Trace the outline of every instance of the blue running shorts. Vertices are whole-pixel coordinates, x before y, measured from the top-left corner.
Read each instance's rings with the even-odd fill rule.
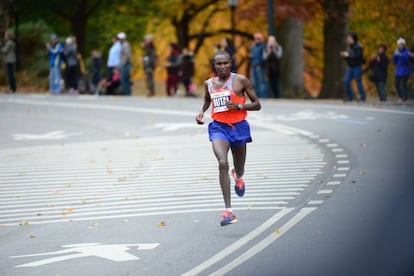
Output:
[[[221,139],[226,141],[232,146],[242,146],[247,143],[252,142],[249,123],[245,120],[232,124],[223,123],[215,121],[211,122],[208,127],[209,136],[209,140],[212,141],[216,139]]]

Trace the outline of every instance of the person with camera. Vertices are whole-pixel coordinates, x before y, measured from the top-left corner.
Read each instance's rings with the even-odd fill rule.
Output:
[[[360,96],[360,101],[364,102],[366,100],[366,96],[364,88],[362,84],[362,66],[365,62],[363,55],[363,49],[362,45],[358,42],[358,35],[355,33],[348,33],[347,39],[348,47],[346,51],[339,52],[340,54],[346,61],[348,65],[344,80],[345,84],[346,100],[351,102],[354,98],[354,94],[351,85],[353,78],[356,82]]]
[[[375,85],[379,98],[380,102],[385,102],[387,99],[386,89],[386,85],[388,74],[388,70],[389,60],[386,54],[387,48],[386,44],[380,44],[377,48],[377,53],[372,56],[370,60],[369,66],[371,70],[369,77],[370,81],[372,81]]]
[[[280,90],[280,60],[284,51],[277,41],[275,36],[269,36],[266,47],[266,49],[263,54],[263,58],[265,62],[266,71],[268,79],[274,98],[280,98],[281,95]]]

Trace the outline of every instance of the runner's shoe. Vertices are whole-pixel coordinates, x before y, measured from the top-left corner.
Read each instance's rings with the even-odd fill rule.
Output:
[[[235,181],[235,190],[236,194],[240,197],[243,197],[245,192],[245,184],[242,178],[237,178],[236,172],[234,168],[232,170],[232,175]]]
[[[222,219],[223,218],[220,224],[222,225],[220,226],[224,226],[235,223],[238,221],[235,215],[232,211],[226,210],[225,210],[222,215]]]

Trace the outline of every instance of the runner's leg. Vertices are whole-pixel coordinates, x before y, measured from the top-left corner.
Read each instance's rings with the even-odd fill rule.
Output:
[[[246,145],[241,145],[243,146],[232,146],[231,149],[233,157],[234,169],[235,167],[236,174],[238,178],[242,177],[244,175],[244,171],[246,156]]]
[[[231,208],[231,202],[230,183],[229,170],[228,157],[228,153],[230,146],[228,142],[224,140],[220,139],[214,139],[212,142],[213,150],[218,162],[219,166],[219,179],[225,205],[226,208]]]

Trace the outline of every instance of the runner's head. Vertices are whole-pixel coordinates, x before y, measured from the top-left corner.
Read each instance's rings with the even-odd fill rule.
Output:
[[[225,51],[220,51],[216,52],[213,58],[213,64],[219,77],[228,77],[231,72],[231,58],[229,54]]]

